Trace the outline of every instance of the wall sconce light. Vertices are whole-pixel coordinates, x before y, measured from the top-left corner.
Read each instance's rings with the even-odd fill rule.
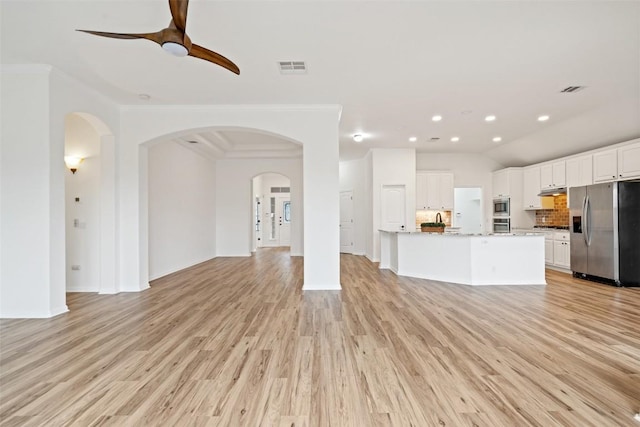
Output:
[[[65,156],[64,159],[66,166],[74,175],[79,165],[84,159],[80,157],[74,156]]]

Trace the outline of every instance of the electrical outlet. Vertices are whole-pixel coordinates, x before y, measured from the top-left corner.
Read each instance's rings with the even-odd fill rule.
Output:
[[[81,266],[79,265],[72,265],[71,268],[73,271],[79,271],[81,268]]]

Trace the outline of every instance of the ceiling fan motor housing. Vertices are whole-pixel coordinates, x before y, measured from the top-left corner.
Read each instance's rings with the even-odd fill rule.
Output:
[[[160,34],[161,44],[164,49],[176,56],[186,56],[191,51],[192,43],[187,34],[175,28],[169,28],[162,30]],[[186,51],[179,48],[181,45]]]

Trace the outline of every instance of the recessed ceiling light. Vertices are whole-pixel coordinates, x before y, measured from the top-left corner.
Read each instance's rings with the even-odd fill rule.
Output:
[[[496,120],[496,116],[494,115],[489,115],[485,117],[485,121],[490,122],[492,122]]]
[[[354,134],[353,136],[353,140],[358,143],[363,141],[364,138],[362,134]]]
[[[415,142],[417,141],[417,137],[413,136],[409,138],[410,143],[411,142]]]
[[[440,115],[435,115],[432,117],[432,121],[437,122],[442,120],[442,116]]]
[[[465,110],[461,112],[461,114],[466,115],[468,115],[472,113],[472,110]]]
[[[548,115],[541,115],[536,119],[541,122],[549,120],[550,116]]]
[[[502,140],[502,138],[498,136],[493,138],[493,142],[501,142]]]
[[[451,140],[451,142],[457,142],[461,139],[460,138],[456,136],[457,137],[452,137]]]

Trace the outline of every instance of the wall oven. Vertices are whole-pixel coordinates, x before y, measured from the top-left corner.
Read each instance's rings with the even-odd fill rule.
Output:
[[[510,233],[510,219],[508,218],[494,218],[493,221],[493,233]]]
[[[493,216],[510,216],[510,202],[509,198],[503,198],[499,199],[493,199]]]

